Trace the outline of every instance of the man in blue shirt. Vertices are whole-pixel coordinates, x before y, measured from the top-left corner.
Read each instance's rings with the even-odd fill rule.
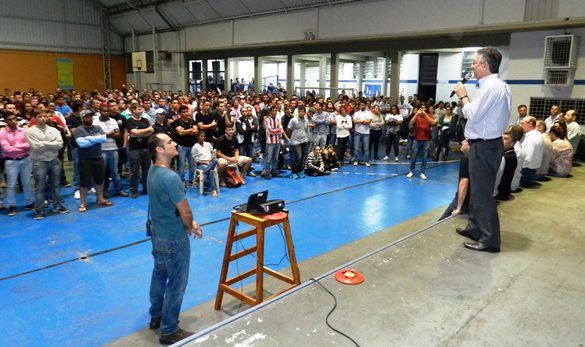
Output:
[[[152,224],[151,230],[152,252],[154,259],[154,267],[151,280],[150,293],[150,310],[151,320],[149,325],[152,330],[160,327],[159,343],[167,345],[175,343],[193,334],[178,327],[178,319],[186,287],[188,282],[190,257],[191,250],[188,236],[192,235],[197,238],[202,238],[202,230],[198,223],[194,221],[191,209],[185,194],[182,180],[177,173],[170,168],[171,160],[178,155],[177,145],[167,134],[159,133],[150,137],[148,144],[149,152],[156,162],[150,168],[148,173],[147,184],[149,195],[149,211]]]
[[[468,224],[465,229],[457,229],[458,233],[477,242],[465,242],[464,246],[469,249],[477,251],[500,252],[500,227],[496,202],[493,196],[496,176],[504,151],[503,147],[502,136],[508,124],[511,106],[511,95],[509,86],[499,78],[498,73],[502,57],[501,53],[494,47],[486,47],[479,50],[472,61],[471,67],[479,83],[479,89],[472,101],[462,83],[458,83],[454,89],[462,104],[462,112],[467,121],[465,129],[465,137],[469,146],[470,208]]]

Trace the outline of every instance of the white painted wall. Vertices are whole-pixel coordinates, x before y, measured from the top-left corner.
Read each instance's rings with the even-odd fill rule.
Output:
[[[103,42],[101,30],[101,14],[96,2],[89,0],[71,0],[49,1],[27,0],[2,0],[0,7],[0,49],[12,49],[38,51],[100,54],[103,52]],[[122,39],[115,32],[110,33],[112,54],[123,54]]]

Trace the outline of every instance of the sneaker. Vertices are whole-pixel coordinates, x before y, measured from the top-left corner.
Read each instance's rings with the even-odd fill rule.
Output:
[[[372,166],[371,165],[369,162],[365,162],[365,166],[368,167]]]
[[[252,171],[251,171],[246,174],[251,177],[256,177],[257,175]]]
[[[17,210],[15,206],[10,206],[8,209],[7,215],[11,217],[15,216],[17,214]]]
[[[120,191],[118,192],[114,195],[121,197],[127,197],[130,195],[126,192],[124,191]]]
[[[131,193],[131,197],[134,199],[139,197],[139,193],[136,191],[132,191]]]
[[[299,175],[299,179],[300,177],[301,179],[306,177],[305,173],[300,173]]]
[[[91,194],[95,195],[96,193],[95,189],[93,188],[92,188],[88,191],[88,195],[92,195]]]
[[[34,219],[36,220],[40,220],[44,219],[44,215],[43,211],[39,210],[40,211],[36,211],[34,215]]]
[[[59,206],[53,209],[53,212],[61,214],[64,214],[69,212],[69,210],[62,205]]]
[[[74,199],[75,199],[79,200],[80,198],[80,194],[79,190],[76,190],[74,193]]]
[[[149,328],[155,330],[153,329],[157,329],[160,327],[161,317],[152,317],[149,323]]]
[[[395,157],[395,162],[399,162],[399,157]]]
[[[193,332],[185,331],[179,328],[175,333],[168,335],[160,335],[159,340],[160,344],[166,345],[170,345],[180,341],[194,334]]]
[[[218,195],[216,190],[214,190],[211,192],[211,196],[213,197],[217,197],[217,195]]]
[[[412,171],[410,172],[406,175],[406,178],[412,178],[413,176],[413,172]]]
[[[354,161],[353,164],[353,166],[357,166],[358,165],[358,161]]]
[[[406,159],[408,160],[412,158],[411,157],[410,155],[406,155]]]
[[[423,173],[420,173],[419,177],[424,180],[427,180],[427,176]]]
[[[384,161],[386,161],[390,158],[388,156],[384,156],[382,159]]]

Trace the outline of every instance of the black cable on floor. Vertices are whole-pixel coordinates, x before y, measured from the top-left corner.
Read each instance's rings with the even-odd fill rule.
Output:
[[[343,336],[352,342],[355,346],[360,347],[360,346],[353,338],[339,330],[333,327],[329,322],[329,318],[333,312],[334,312],[337,307],[337,301],[336,297],[333,293],[317,280],[313,278],[308,279],[317,284],[329,294],[334,300],[334,305],[327,315],[326,318],[326,325],[332,330]]]

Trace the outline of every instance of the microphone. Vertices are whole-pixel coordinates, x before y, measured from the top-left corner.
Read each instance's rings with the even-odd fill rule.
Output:
[[[464,84],[470,79],[473,77],[473,72],[468,72],[460,82],[460,83]],[[453,97],[455,95],[455,91],[453,90],[450,95],[450,97]]]

